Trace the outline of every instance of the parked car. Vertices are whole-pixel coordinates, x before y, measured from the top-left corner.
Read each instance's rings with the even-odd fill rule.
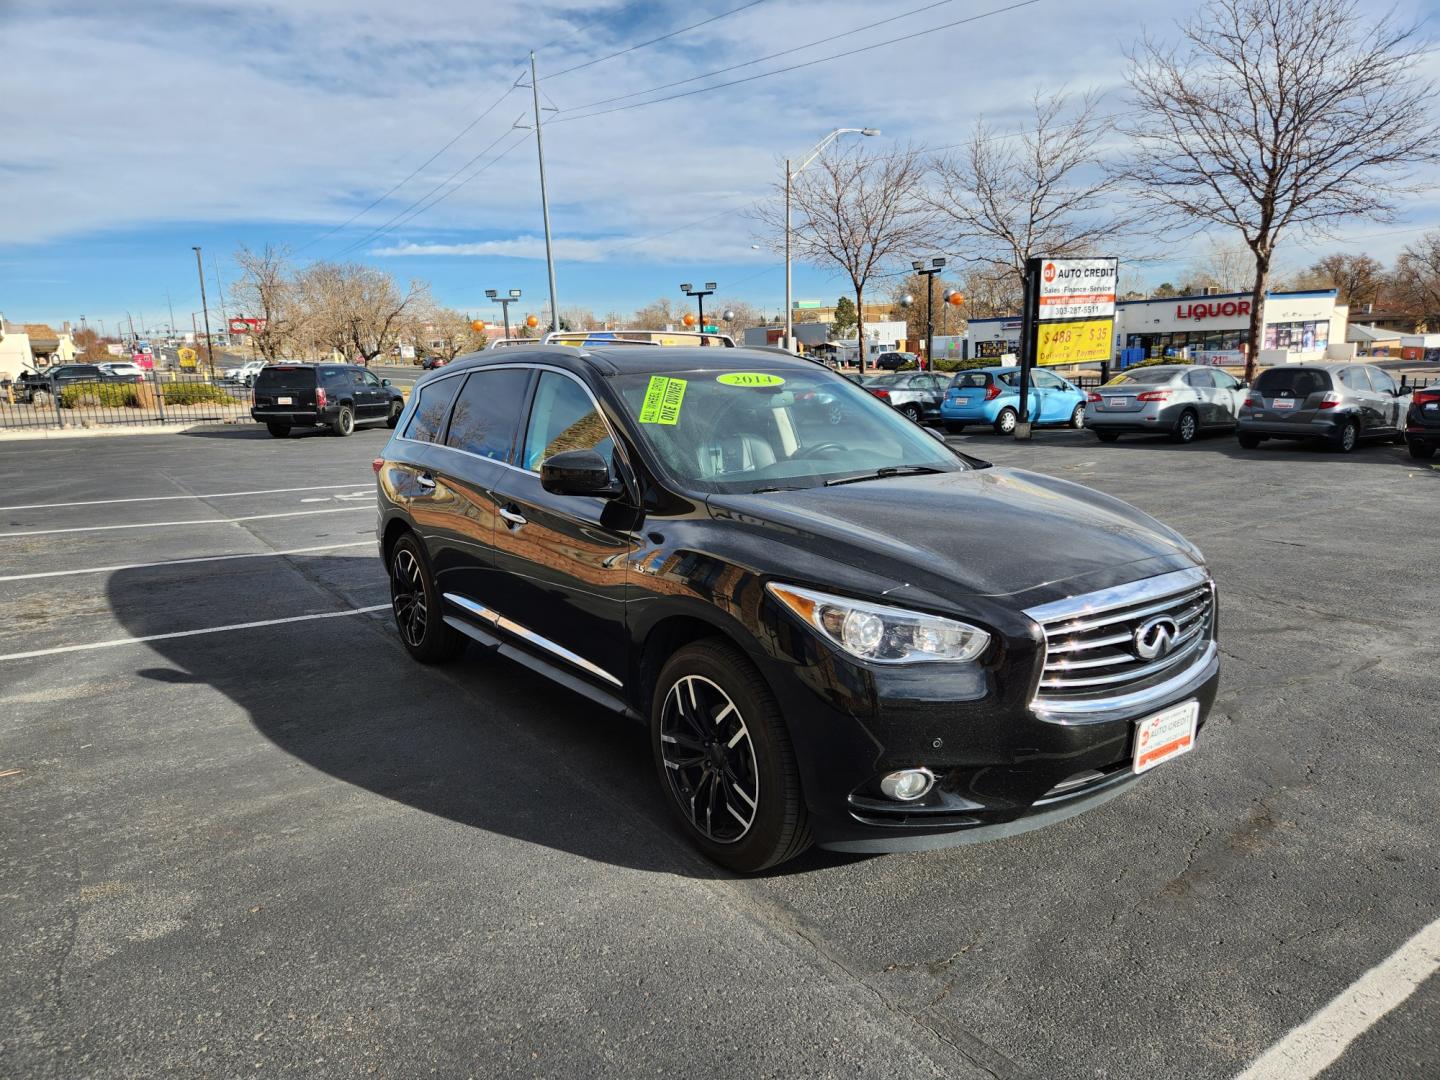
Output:
[[[987,423],[999,434],[1012,434],[1019,419],[1019,366],[1003,366],[967,370],[955,374],[940,404],[940,415],[947,430],[957,433],[970,423]],[[1033,424],[1083,428],[1085,420],[1086,393],[1067,380],[1045,369],[1032,369],[1027,411]]]
[[[444,366],[451,361],[441,355],[432,355],[423,359],[420,364],[423,370],[433,370]]]
[[[868,378],[860,384],[875,396],[885,401],[911,419],[917,421],[926,416],[932,416],[938,413],[939,405],[950,382],[950,376],[925,372],[900,372]]]
[[[49,368],[43,371],[24,371],[15,384],[18,394],[27,402],[34,402],[36,394],[42,392],[57,395],[67,386],[83,383],[132,383],[140,381],[140,375],[113,373],[106,370],[106,365],[94,364],[67,364]]]
[[[1440,384],[1414,390],[1409,402],[1406,420],[1406,439],[1411,456],[1417,459],[1427,460],[1433,457],[1440,442]]]
[[[1164,433],[1179,443],[1190,443],[1205,430],[1234,430],[1246,391],[1244,384],[1223,370],[1203,365],[1163,365],[1123,371],[1101,387],[1088,393],[1084,424],[1103,442],[1116,442],[1122,433]]]
[[[267,366],[267,361],[252,361],[246,363],[236,370],[234,380],[244,386],[252,386],[259,372]]]
[[[404,405],[403,395],[388,381],[354,364],[267,364],[255,376],[251,414],[253,419],[266,425],[271,436],[286,438],[294,427],[328,427],[334,435],[349,436],[357,424],[384,422],[395,428]]]
[[[101,362],[96,365],[102,373],[114,378],[123,378],[138,382],[145,381],[146,375],[144,369],[132,362],[116,361],[118,362]]]
[[[1364,439],[1381,439],[1406,442],[1406,403],[1402,389],[1389,374],[1374,365],[1351,363],[1320,363],[1312,364],[1289,364],[1264,370],[1256,378],[1240,409],[1238,428],[1239,445],[1250,450],[1269,438],[1318,441],[1339,452],[1350,452]]]
[[[887,351],[879,354],[872,359],[873,366],[877,369],[887,371],[894,371],[908,364],[918,364],[918,358],[916,354],[907,352]]]
[[[853,384],[814,364],[750,350],[612,347],[557,350],[529,345],[467,357],[418,380],[399,426],[375,464],[380,508],[377,532],[401,644],[423,664],[453,659],[467,642],[534,669],[592,701],[647,725],[662,795],[680,828],[709,858],[741,872],[766,869],[816,844],[847,851],[922,850],[1038,828],[1108,800],[1153,766],[1191,748],[1216,693],[1215,590],[1200,553],[1179,535],[1124,502],[1059,478],[1000,468],[957,452]],[[805,395],[824,391],[843,403],[846,421],[838,427],[795,406]]]

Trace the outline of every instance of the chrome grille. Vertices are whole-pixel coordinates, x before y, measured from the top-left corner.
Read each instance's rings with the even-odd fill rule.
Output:
[[[1046,657],[1034,705],[1040,709],[1053,702],[1081,706],[1086,700],[1111,698],[1176,674],[1205,654],[1213,633],[1215,597],[1213,583],[1203,570],[1195,569],[1160,576],[1030,609],[1027,613],[1040,624],[1045,634]]]

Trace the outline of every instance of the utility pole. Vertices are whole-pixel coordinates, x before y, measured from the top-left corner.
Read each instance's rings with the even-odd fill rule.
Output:
[[[226,301],[222,283],[217,267],[212,256],[212,271],[219,295],[222,312],[222,321],[227,329],[227,337],[229,332],[228,317],[228,313],[226,307]]]
[[[204,317],[207,357],[211,382],[214,380],[213,341],[211,334],[208,312],[208,301],[206,295],[201,246],[192,246],[196,256]]]
[[[535,54],[532,50],[530,57],[535,130],[539,168],[540,192],[541,196],[550,302],[552,332],[560,331],[555,270],[543,148],[541,112]]]
[[[793,335],[792,305],[791,230],[791,189],[793,177],[788,157],[785,163],[785,236],[784,240],[785,256],[785,311],[784,315],[785,325],[783,347],[788,350],[793,348],[791,339]],[[861,345],[857,337],[857,354]],[[861,367],[863,372],[863,361]]]
[[[129,325],[130,336],[132,347],[135,340],[135,334],[133,317],[127,310],[127,318]]]
[[[166,294],[170,318],[169,329],[172,336],[176,331],[174,316],[173,305],[170,292],[167,287]]]

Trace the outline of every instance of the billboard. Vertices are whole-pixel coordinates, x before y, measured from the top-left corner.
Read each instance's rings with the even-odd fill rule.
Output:
[[[1037,318],[1041,321],[1108,318],[1113,320],[1118,276],[1118,258],[1091,258],[1087,259],[1043,259],[1040,272]]]
[[[264,330],[266,323],[265,319],[250,317],[231,317],[228,321],[229,331],[233,334],[259,333]]]

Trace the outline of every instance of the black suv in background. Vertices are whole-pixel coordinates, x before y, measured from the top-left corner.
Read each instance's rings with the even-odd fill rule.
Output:
[[[738,871],[763,870],[812,844],[849,851],[921,850],[1024,831],[1066,818],[1115,796],[1142,773],[1192,748],[1219,681],[1214,586],[1197,549],[1132,506],[1069,481],[991,465],[960,453],[847,380],[810,361],[750,349],[518,346],[465,358],[418,381],[400,425],[375,463],[380,511],[377,533],[401,641],[415,659],[430,664],[455,657],[467,641],[534,669],[593,701],[648,725],[657,776],[678,824],[707,856]],[[844,412],[841,425],[804,402],[829,394]]]
[[[396,426],[404,406],[404,396],[389,383],[359,365],[279,363],[265,366],[255,377],[251,418],[266,425],[271,435],[278,438],[287,437],[293,427],[327,427],[337,436],[348,436],[357,424],[383,422],[392,428]]]
[[[83,383],[136,383],[141,379],[133,373],[114,373],[99,365],[91,364],[66,364],[49,368],[43,371],[24,371],[14,385],[24,401],[33,403],[36,392],[44,392],[55,396],[65,387]]]

